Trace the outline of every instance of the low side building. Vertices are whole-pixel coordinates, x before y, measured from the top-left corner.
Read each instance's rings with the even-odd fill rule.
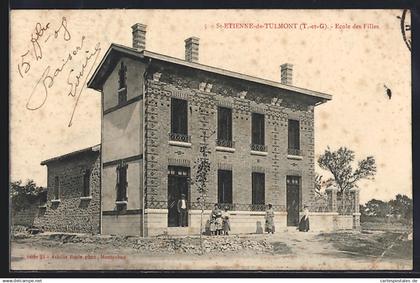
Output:
[[[34,225],[42,228],[46,231],[68,232],[81,233],[91,233],[95,234],[100,233],[100,152],[100,146],[94,146],[43,161],[40,165],[46,165],[48,169],[48,178],[47,182],[48,190],[46,202],[40,208],[40,212],[34,221]]]

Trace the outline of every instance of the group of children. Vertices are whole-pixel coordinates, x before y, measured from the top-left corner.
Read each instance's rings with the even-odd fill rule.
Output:
[[[230,227],[230,219],[229,208],[227,205],[224,209],[224,211],[221,210],[218,204],[215,204],[210,216],[209,225],[210,223],[210,235],[229,235]],[[273,234],[275,233],[274,216],[275,214],[273,209],[272,204],[268,204],[265,216],[265,232]],[[304,214],[300,221],[299,225],[297,229],[300,231],[307,232],[309,231],[309,209],[306,204],[304,207]]]
[[[215,204],[210,216],[210,221],[209,219],[210,227],[210,233],[212,236],[215,235],[229,235],[230,227],[230,219],[229,221],[230,216],[229,212],[229,208],[226,206],[223,211],[220,209],[218,204]]]

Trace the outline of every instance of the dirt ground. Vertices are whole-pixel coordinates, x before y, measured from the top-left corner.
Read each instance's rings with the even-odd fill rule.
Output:
[[[100,244],[93,242],[75,243],[63,241],[49,240],[46,234],[32,236],[28,238],[14,239],[11,246],[11,270],[149,270],[202,270],[206,269],[219,270],[408,270],[412,269],[412,241],[405,240],[407,234],[377,231],[325,233],[288,231],[280,232],[273,235],[239,235],[240,241],[259,241],[268,243],[269,249],[255,252],[251,249],[239,249],[234,251],[205,253],[204,255],[178,251],[162,252],[153,252],[114,243],[110,244]],[[219,236],[224,237],[237,237],[239,236]]]

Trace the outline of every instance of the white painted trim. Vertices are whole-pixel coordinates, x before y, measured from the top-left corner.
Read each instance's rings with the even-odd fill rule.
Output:
[[[168,214],[168,209],[145,209],[144,213],[147,214]]]
[[[267,156],[268,154],[268,152],[264,152],[251,150],[251,155],[252,155]]]
[[[289,155],[288,153],[287,157],[288,159],[301,160],[304,158],[301,156],[293,155]]]
[[[192,144],[188,142],[171,141],[168,141],[169,146],[170,145],[184,147],[191,148]]]
[[[55,199],[51,200],[51,203],[59,203],[62,201],[59,199]]]
[[[91,200],[92,198],[92,196],[84,196],[79,198],[81,199],[79,200]]]
[[[309,217],[314,216],[333,216],[337,215],[338,217],[339,213],[337,212],[310,212],[309,215]],[[301,212],[300,211],[300,215],[302,215],[305,213]]]
[[[235,148],[232,148],[220,146],[217,146],[215,147],[216,151],[233,152],[231,153],[235,152]]]

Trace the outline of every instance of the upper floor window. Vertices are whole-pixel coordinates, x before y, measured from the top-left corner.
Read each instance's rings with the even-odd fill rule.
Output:
[[[60,199],[60,180],[59,176],[55,176],[54,181],[54,182],[53,199],[56,200]]]
[[[90,175],[91,171],[88,169],[87,168],[84,172],[83,177],[83,187],[82,196],[85,197],[90,196]]]
[[[118,105],[127,101],[127,77],[126,79],[127,68],[123,61],[121,63],[120,68],[118,72],[119,79],[118,98]]]
[[[188,103],[186,100],[171,98],[171,128],[170,139],[175,141],[186,142],[190,142],[190,139],[188,135]]]
[[[127,179],[127,171],[128,165],[126,164],[120,164],[117,168],[117,201],[127,201],[127,188],[128,184]]]
[[[253,172],[252,175],[252,200],[253,210],[262,210],[265,203],[265,175],[266,174],[262,173]]]
[[[252,113],[252,139],[251,150],[260,151],[265,151],[267,150],[265,144],[265,118],[263,114],[256,113]]]
[[[293,120],[289,119],[288,122],[288,154],[293,155],[299,155],[301,154],[300,147],[300,124],[298,120]]]
[[[232,109],[222,107],[218,107],[218,115],[217,136],[217,144],[218,146],[229,147],[234,147],[232,139]]]

